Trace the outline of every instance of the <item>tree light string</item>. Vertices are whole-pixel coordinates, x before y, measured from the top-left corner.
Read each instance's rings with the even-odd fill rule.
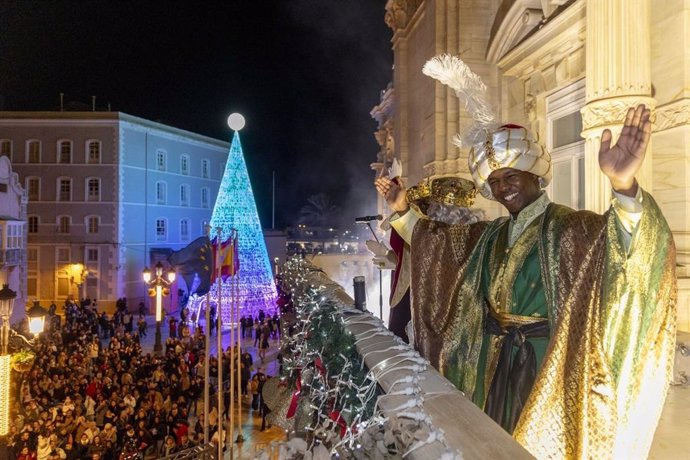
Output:
[[[327,459],[332,458],[381,459],[406,457],[425,458],[427,446],[436,446],[430,452],[443,452],[443,459],[462,459],[461,453],[448,447],[442,431],[433,427],[431,418],[424,410],[424,402],[433,394],[422,388],[424,380],[418,374],[427,369],[428,361],[384,327],[381,320],[351,307],[354,303],[341,287],[326,277],[324,273],[300,258],[291,258],[281,269],[280,291],[290,295],[294,309],[294,319],[290,325],[285,320],[281,326],[286,330],[289,326],[293,334],[282,334],[283,366],[281,381],[293,390],[299,378],[300,392],[288,391],[295,414],[285,420],[287,434],[295,437],[272,446],[291,458]],[[380,394],[384,376],[389,389],[389,394]],[[381,407],[383,400],[400,401],[393,406],[388,403]],[[266,448],[256,458],[268,458]],[[364,359],[373,364],[370,370],[365,368]],[[443,387],[433,395],[445,393]]]

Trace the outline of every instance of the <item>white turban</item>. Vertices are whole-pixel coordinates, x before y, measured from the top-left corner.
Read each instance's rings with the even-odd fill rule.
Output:
[[[475,144],[469,152],[469,170],[478,189],[483,196],[488,199],[495,199],[487,182],[489,176],[493,171],[503,168],[511,168],[531,173],[539,177],[539,181],[542,188],[549,184],[551,177],[551,159],[549,154],[542,146],[538,144],[533,136],[526,128],[515,125],[504,125],[494,132],[488,134],[485,141]]]

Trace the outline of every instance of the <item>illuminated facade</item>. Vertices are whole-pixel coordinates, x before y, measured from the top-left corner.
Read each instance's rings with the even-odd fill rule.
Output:
[[[141,280],[142,268],[155,265],[156,259],[164,260],[168,251],[182,248],[203,233],[204,227],[210,220],[229,146],[226,142],[118,112],[0,112],[0,146],[11,161],[28,195],[27,227],[28,245],[27,301],[38,299],[47,307],[53,300],[59,305],[68,297],[98,299],[99,306],[111,308],[119,297],[127,297],[131,308],[146,297],[146,287]]]

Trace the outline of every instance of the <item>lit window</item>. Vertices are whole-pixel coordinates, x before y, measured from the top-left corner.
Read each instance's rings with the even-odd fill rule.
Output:
[[[189,168],[190,160],[188,155],[182,155],[180,158],[180,170],[181,174],[185,175],[189,175]]]
[[[90,178],[87,182],[87,201],[100,201],[100,179],[96,178]]]
[[[91,216],[87,218],[87,231],[89,234],[93,234],[98,233],[99,229],[100,219],[98,216]]]
[[[165,171],[166,169],[166,152],[163,150],[157,150],[156,155],[156,167],[158,170]]]
[[[585,172],[584,157],[585,143],[581,136],[583,125],[580,109],[585,105],[585,83],[583,79],[560,90],[546,98],[546,113],[547,147],[551,155],[553,179],[547,190],[554,202],[566,205],[576,209],[583,209],[585,205]]]
[[[201,207],[204,208],[209,208],[209,189],[205,187],[201,189]]]
[[[27,180],[27,185],[28,197],[29,201],[40,201],[40,179],[36,177],[28,177]]]
[[[70,293],[70,283],[68,278],[63,276],[61,276],[57,278],[57,295],[60,297],[67,297]]]
[[[63,140],[58,143],[58,163],[67,164],[71,163],[72,151],[72,142],[67,140]]]
[[[12,141],[10,140],[4,139],[0,141],[0,155],[3,156],[11,156],[12,150]]]
[[[71,221],[71,220],[69,216],[60,216],[58,219],[58,233],[66,234],[70,233]]]
[[[167,239],[167,223],[165,219],[161,218],[156,220],[156,241],[166,241]]]
[[[166,183],[164,182],[157,182],[156,185],[156,200],[158,204],[165,204],[166,202],[166,197],[167,193],[166,188]]]
[[[186,219],[184,219],[180,221],[180,239],[183,241],[188,241],[189,239],[189,221]]]
[[[202,177],[205,178],[209,178],[210,176],[210,161],[207,159],[203,159],[202,162]]]
[[[39,217],[37,216],[30,216],[27,221],[28,223],[28,233],[38,233]]]
[[[101,151],[101,142],[93,140],[87,142],[88,162],[92,164],[96,163],[100,163]]]
[[[180,185],[180,205],[183,206],[189,206],[189,185],[185,184]]]
[[[40,141],[32,140],[27,142],[27,163],[40,163]]]
[[[61,178],[59,180],[58,201],[71,201],[71,179],[67,178]]]

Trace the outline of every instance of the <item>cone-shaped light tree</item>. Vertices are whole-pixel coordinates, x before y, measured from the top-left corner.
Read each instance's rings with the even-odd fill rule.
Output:
[[[237,274],[239,283],[238,298],[242,315],[257,315],[260,309],[267,313],[275,310],[276,288],[259,218],[238,132],[244,126],[244,119],[238,114],[234,114],[227,120],[234,133],[226,166],[214,207],[210,224],[213,238],[217,228],[221,228],[221,241],[225,241],[230,235],[233,229],[237,230],[238,242],[239,270]],[[222,319],[224,323],[230,322],[230,308],[226,307],[230,298],[231,283],[229,281],[222,283]],[[215,285],[211,290],[212,297],[217,297]]]

